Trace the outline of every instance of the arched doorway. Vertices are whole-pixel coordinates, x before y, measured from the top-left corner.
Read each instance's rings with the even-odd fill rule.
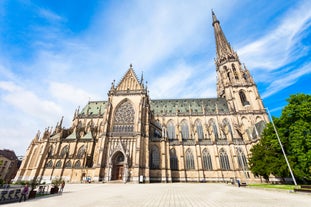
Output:
[[[116,153],[113,158],[112,161],[113,166],[112,167],[112,171],[111,180],[123,180],[124,172],[124,166],[125,158],[123,153],[119,151],[119,152]]]

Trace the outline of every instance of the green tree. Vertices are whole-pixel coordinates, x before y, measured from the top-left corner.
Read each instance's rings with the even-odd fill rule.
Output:
[[[288,104],[282,111],[281,118],[273,118],[274,123],[278,131],[280,139],[296,179],[301,182],[311,182],[311,95],[298,94],[297,95],[293,95],[287,100]],[[256,175],[262,176],[267,180],[270,174],[281,178],[290,177],[290,173],[277,139],[275,132],[271,123],[268,123],[262,135],[261,139],[251,150],[252,155],[249,161],[251,171]]]

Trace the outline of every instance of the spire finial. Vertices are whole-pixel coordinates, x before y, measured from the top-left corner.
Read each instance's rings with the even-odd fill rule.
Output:
[[[212,17],[213,21],[212,25],[214,26],[215,23],[218,23],[219,25],[219,22],[212,8]]]
[[[133,68],[132,63],[130,64],[130,68]]]
[[[143,79],[144,81],[143,74],[143,70],[141,76],[141,82],[140,80],[141,84],[143,84]]]

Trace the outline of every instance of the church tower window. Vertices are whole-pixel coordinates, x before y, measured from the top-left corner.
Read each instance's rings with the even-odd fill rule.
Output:
[[[232,68],[235,79],[239,79],[238,76],[236,69],[234,64],[232,64]]]
[[[248,102],[245,94],[242,90],[239,92],[240,99],[243,106],[245,106],[250,105],[249,100]]]

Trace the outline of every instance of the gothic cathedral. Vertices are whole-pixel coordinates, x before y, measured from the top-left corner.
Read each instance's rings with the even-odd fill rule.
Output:
[[[154,100],[149,97],[147,87],[137,77],[131,65],[118,85],[113,82],[106,101],[90,101],[81,111],[77,108],[70,128],[62,127],[62,119],[54,129],[46,129],[42,134],[38,133],[31,142],[15,180],[31,180],[50,181],[56,178],[60,178],[73,183],[88,180],[95,182],[130,182],[134,183],[143,182],[230,182],[236,178],[246,182],[259,180],[249,171],[248,162],[251,147],[260,140],[260,135],[265,125],[269,121],[255,83],[247,68],[242,65],[237,54],[230,46],[213,11],[212,17],[216,43],[217,98],[169,99]]]

